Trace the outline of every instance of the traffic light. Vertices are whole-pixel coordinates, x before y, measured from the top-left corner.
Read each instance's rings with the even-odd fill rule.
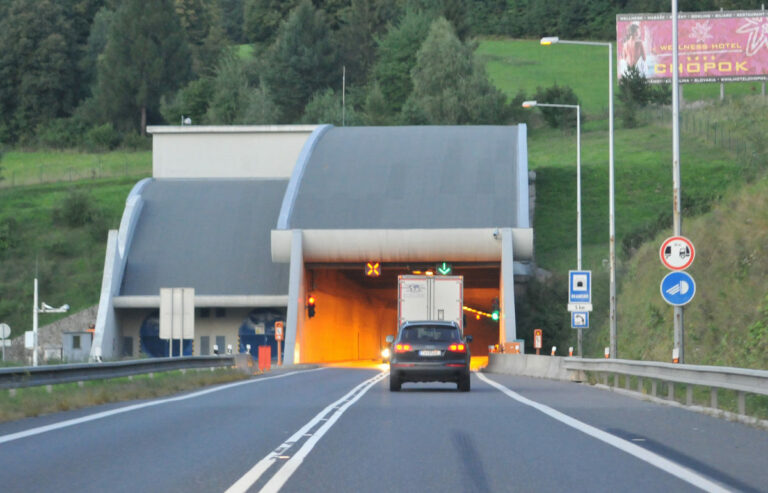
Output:
[[[311,318],[315,316],[316,300],[315,296],[310,294],[307,299],[307,303],[308,317]]]
[[[491,318],[495,321],[498,321],[500,316],[499,302],[499,298],[494,298],[492,302]]]

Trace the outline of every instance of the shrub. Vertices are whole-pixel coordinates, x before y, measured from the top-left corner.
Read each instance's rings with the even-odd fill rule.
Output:
[[[93,200],[88,192],[81,190],[71,190],[60,206],[60,207],[54,210],[54,220],[60,220],[70,227],[79,227],[91,223],[97,215],[97,211],[94,209]]]
[[[84,129],[84,125],[74,118],[58,118],[39,124],[36,130],[38,144],[43,147],[58,149],[73,148],[81,145]]]
[[[88,150],[94,152],[101,152],[114,149],[120,142],[120,137],[118,133],[114,128],[110,122],[102,125],[92,127],[85,135],[84,143]]]
[[[152,146],[152,142],[151,137],[146,136],[142,136],[135,132],[130,132],[123,137],[122,146],[127,149],[132,150],[151,150]]]

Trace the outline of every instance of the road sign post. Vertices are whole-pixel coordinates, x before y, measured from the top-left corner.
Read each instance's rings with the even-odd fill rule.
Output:
[[[275,321],[275,338],[277,345],[277,365],[281,367],[281,343],[284,339],[284,321]]]
[[[693,263],[695,256],[695,250],[692,242],[687,238],[680,236],[680,214],[676,208],[675,213],[675,231],[676,235],[666,239],[661,245],[659,254],[662,264],[669,269],[676,272],[685,270]],[[665,289],[662,288],[662,295],[667,302],[673,305],[674,333],[673,352],[679,355],[676,362],[684,363],[684,338],[683,307],[690,299],[682,303],[670,301],[665,294]],[[671,285],[667,288],[673,291],[667,294],[671,299],[678,300],[679,296],[686,296],[682,293],[688,286],[693,285],[692,298],[695,287],[692,279],[681,279],[677,287]],[[679,198],[677,190],[674,195]],[[680,203],[676,203],[677,208]]]
[[[583,329],[588,328],[588,313],[592,311],[591,296],[591,271],[575,270],[577,271],[569,271],[569,298],[568,309],[571,313],[571,327],[577,329],[577,344],[578,356],[582,357],[582,351]],[[579,313],[578,320],[578,325],[576,318],[575,313]]]

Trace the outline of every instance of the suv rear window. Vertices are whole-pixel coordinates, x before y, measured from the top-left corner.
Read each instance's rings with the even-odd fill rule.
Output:
[[[441,326],[423,325],[425,326],[411,326],[403,328],[400,339],[401,341],[412,342],[447,342],[460,340],[459,332],[456,328]]]

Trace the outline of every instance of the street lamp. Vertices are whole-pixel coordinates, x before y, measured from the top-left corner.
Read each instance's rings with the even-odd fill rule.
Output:
[[[522,108],[545,107],[568,108],[576,109],[577,154],[577,268],[580,272],[582,268],[582,238],[581,215],[581,169],[580,158],[581,154],[580,139],[580,105],[538,103],[537,101],[526,101],[522,103]]]
[[[616,270],[615,247],[615,205],[614,182],[614,119],[613,86],[613,44],[609,42],[578,41],[562,40],[557,37],[542,37],[540,43],[545,47],[556,43],[595,46],[607,46],[609,65],[608,75],[609,99],[609,253],[610,285],[610,358],[617,358],[616,329]]]
[[[522,108],[544,107],[567,108],[576,109],[577,156],[577,255],[577,270],[582,271],[582,225],[581,202],[581,169],[580,158],[581,154],[580,137],[580,105],[538,103],[536,100],[526,101],[522,103]],[[578,356],[582,357],[582,352],[583,328],[578,328],[577,342],[578,350]]]
[[[51,306],[41,301],[39,308],[38,305],[38,281],[36,277],[34,280],[34,295],[33,318],[33,366],[38,366],[38,318],[38,313],[64,313],[68,311],[70,307],[68,304],[63,305],[57,308]]]

